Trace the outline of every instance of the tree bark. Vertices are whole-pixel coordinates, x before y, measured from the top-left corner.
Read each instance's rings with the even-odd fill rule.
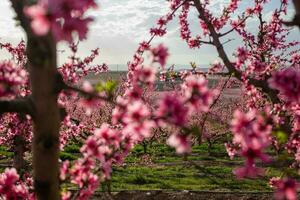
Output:
[[[147,154],[147,142],[145,141],[142,142],[144,153],[145,154]]]
[[[208,147],[208,155],[211,156],[212,152],[212,143],[210,139],[207,139]]]
[[[22,135],[18,135],[14,137],[14,146],[13,150],[14,154],[13,161],[13,167],[16,168],[16,169],[21,176],[22,176],[26,169],[26,163],[24,158],[24,154],[26,150],[25,141],[23,136]]]
[[[59,165],[58,161],[59,155],[59,139],[60,117],[60,110],[58,106],[57,99],[61,88],[59,84],[62,80],[57,71],[56,43],[50,33],[47,36],[39,37],[34,34],[31,28],[30,19],[25,16],[23,8],[31,3],[25,0],[10,0],[12,6],[16,13],[16,18],[26,33],[27,37],[27,43],[26,54],[28,59],[27,68],[29,72],[31,91],[31,104],[34,110],[33,119],[33,127],[34,125],[32,146],[33,158],[33,168],[34,188],[37,199],[42,200],[56,200],[60,199],[59,184]]]
[[[59,157],[59,138],[60,116],[60,111],[57,103],[58,93],[57,86],[58,80],[58,76],[56,60],[56,44],[50,36],[40,38],[32,36],[28,37],[27,51],[30,80],[32,95],[32,101],[35,109],[35,113],[33,118],[34,126],[34,133],[32,147],[33,154],[34,188],[38,199],[43,200],[55,200],[60,199],[59,190],[59,165],[58,161]]]

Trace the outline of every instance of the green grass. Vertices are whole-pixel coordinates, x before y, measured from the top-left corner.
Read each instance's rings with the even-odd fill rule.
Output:
[[[148,145],[146,159],[150,157],[152,162],[148,165],[143,162],[145,158],[144,149],[142,145],[137,145],[125,160],[126,166],[122,167],[114,167],[111,184],[112,191],[129,190],[192,190],[229,191],[271,191],[268,185],[268,181],[271,177],[283,175],[283,171],[288,171],[287,167],[283,168],[277,168],[270,166],[265,167],[266,175],[263,179],[248,179],[238,180],[232,173],[233,169],[239,166],[243,165],[243,159],[237,158],[230,160],[222,143],[213,145],[211,151],[211,155],[208,154],[208,146],[206,143],[192,147],[192,153],[184,159],[182,156],[177,155],[174,149],[164,144],[153,143],[152,145]],[[80,157],[80,145],[74,144],[68,144],[60,154],[60,160],[75,160]],[[6,148],[0,145],[0,154],[1,162],[12,158],[13,154]],[[296,170],[289,172],[291,176],[298,177]],[[193,161],[198,165],[196,166],[186,161]],[[72,187],[72,185],[66,185],[66,187]],[[285,154],[281,156],[288,158]],[[271,151],[267,153],[275,153]],[[281,159],[280,155],[277,159]]]
[[[269,191],[270,189],[266,182],[262,180],[237,180],[232,173],[232,168],[219,166],[213,167],[206,167],[204,171],[200,170],[193,166],[159,166],[151,168],[145,167],[138,167],[118,168],[114,169],[112,180],[112,191],[127,190],[156,190],[160,189],[175,190],[205,190],[228,191],[236,191],[240,190],[251,191]]]
[[[80,153],[80,145],[76,144],[69,144],[64,147],[64,152],[73,153]]]
[[[0,159],[2,157],[11,158],[14,154],[14,153],[10,151],[4,146],[0,146]]]
[[[77,155],[70,153],[66,152],[62,151],[64,152],[60,152],[59,156],[62,161],[68,160],[72,161],[77,159],[80,157],[76,154]]]
[[[270,191],[271,189],[268,185],[268,180],[272,177],[282,175],[282,170],[270,167],[266,167],[266,176],[262,179],[248,179],[238,180],[232,173],[233,169],[244,164],[242,158],[237,158],[230,160],[226,153],[225,148],[223,144],[214,144],[211,150],[211,155],[208,155],[208,144],[193,147],[192,154],[187,157],[186,161],[194,161],[203,165],[200,168],[185,162],[182,156],[178,156],[173,149],[163,144],[153,144],[151,148],[148,147],[148,154],[152,159],[153,165],[149,166],[129,166],[125,168],[119,167],[114,169],[112,180],[112,191],[129,190],[158,190],[162,189],[171,190],[202,190],[225,191]],[[138,144],[130,155],[126,158],[126,162],[130,164],[132,162],[138,163],[142,159],[143,147]],[[170,163],[174,163],[171,165],[167,165]]]

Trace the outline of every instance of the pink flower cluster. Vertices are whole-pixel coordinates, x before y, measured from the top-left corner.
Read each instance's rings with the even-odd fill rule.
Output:
[[[273,88],[278,90],[283,99],[287,102],[293,103],[297,103],[297,105],[300,101],[300,70],[298,69],[293,68],[289,68],[277,72],[273,74],[272,78],[269,81],[269,86]]]
[[[177,153],[180,154],[190,153],[192,149],[191,146],[191,138],[190,140],[189,135],[181,134],[173,134],[168,138],[167,142],[170,146],[175,148]]]
[[[199,48],[200,46],[200,41],[199,43],[200,37],[201,36],[197,36],[194,38],[192,38],[191,33],[191,31],[189,27],[188,19],[189,8],[189,4],[185,4],[182,6],[182,10],[179,16],[180,31],[180,35],[183,40],[185,40],[190,48]]]
[[[269,183],[271,187],[276,189],[276,191],[274,195],[275,199],[280,200],[285,200],[283,199],[292,200],[296,200],[297,198],[297,192],[299,189],[299,185],[294,179],[284,178],[277,178],[275,177],[271,179]]]
[[[176,94],[170,95],[172,94],[168,94],[162,98],[160,101],[159,106],[157,110],[156,116],[164,121],[166,121],[171,124],[173,124],[177,126],[183,126],[187,123],[189,111],[188,107],[185,104],[184,99],[177,94],[176,96]]]
[[[254,78],[258,81],[267,80],[273,71],[289,63],[295,67],[276,72],[269,80],[270,87],[278,90],[281,97],[288,103],[299,103],[299,61],[299,56],[295,52],[285,59],[284,54],[287,49],[297,46],[298,42],[287,42],[288,29],[284,28],[281,18],[282,14],[287,12],[287,0],[281,0],[281,6],[273,12],[271,20],[263,22],[258,26],[260,33],[256,35],[246,29],[246,19],[254,16],[259,18],[267,0],[254,0],[254,6],[245,9],[242,15],[235,21],[231,21],[232,30],[226,31],[224,35],[220,32],[227,27],[231,14],[237,10],[239,0],[231,0],[218,17],[209,12],[210,0],[200,1],[200,22],[201,34],[192,39],[189,27],[188,16],[191,6],[196,6],[192,3],[181,0],[170,0],[171,12],[157,20],[157,27],[150,29],[151,39],[147,42],[142,42],[135,54],[132,62],[128,63],[129,71],[124,93],[115,99],[110,99],[115,106],[112,112],[111,125],[105,123],[99,129],[91,130],[90,126],[99,126],[95,123],[91,125],[77,122],[71,118],[75,112],[66,117],[63,122],[61,141],[61,146],[65,145],[69,138],[76,137],[87,129],[89,134],[81,150],[83,156],[72,164],[67,161],[62,164],[60,178],[64,181],[68,180],[79,187],[80,192],[74,196],[69,192],[63,192],[63,199],[88,199],[99,185],[99,181],[111,178],[112,166],[121,162],[134,145],[151,136],[153,128],[166,125],[175,127],[176,131],[167,140],[168,144],[176,149],[177,153],[183,154],[191,152],[191,130],[187,127],[187,123],[192,115],[209,112],[218,92],[208,88],[207,80],[202,76],[190,75],[197,70],[175,73],[162,72],[162,79],[174,81],[178,76],[184,80],[179,92],[169,93],[162,98],[154,108],[148,105],[145,99],[145,91],[153,91],[156,75],[155,63],[159,63],[164,69],[169,54],[168,49],[162,45],[151,47],[150,42],[156,36],[164,36],[167,32],[166,26],[173,18],[176,12],[181,6],[182,10],[179,16],[181,38],[186,41],[190,48],[199,48],[202,43],[214,44],[219,51],[221,46],[216,44],[216,37],[220,38],[234,31],[241,36],[244,46],[237,49],[235,56],[237,61],[233,63],[241,74],[242,83],[245,87],[244,94],[250,96],[247,106],[253,109],[246,113],[237,110],[232,121],[233,145],[227,144],[226,148],[231,158],[237,153],[246,158],[246,166],[235,170],[236,174],[240,177],[254,177],[262,173],[261,169],[256,167],[256,161],[268,162],[270,158],[263,152],[272,142],[269,113],[260,114],[256,108],[269,106],[257,88],[250,84],[249,77]],[[34,33],[39,36],[44,36],[51,33],[57,41],[64,40],[71,42],[75,32],[81,40],[85,37],[88,30],[87,25],[93,19],[86,16],[88,8],[96,7],[95,0],[39,0],[37,4],[25,8],[24,12],[31,20],[31,26]],[[0,63],[0,97],[4,97],[17,94],[19,87],[27,87],[25,71],[15,67],[26,63],[24,42],[19,47],[15,48],[8,44],[0,44],[0,48],[6,48],[14,57],[17,62],[15,66],[9,62]],[[67,63],[58,69],[66,82],[76,84],[90,72],[96,73],[108,70],[105,64],[91,67],[93,61],[99,53],[97,48],[90,55],[82,60],[76,56],[77,45],[71,44],[70,48],[73,54]],[[18,181],[19,177],[14,170],[6,170],[0,177],[0,190],[6,198],[11,199],[18,197],[25,198],[26,188]],[[102,100],[96,100],[92,98],[84,99],[70,93],[64,92],[59,98],[59,102],[63,107],[72,101],[77,101],[90,115],[95,108],[103,107]],[[4,125],[0,127],[1,132],[7,131],[9,137],[20,134],[17,129],[9,127],[10,123],[17,123],[16,127],[31,134],[30,117],[22,121],[15,115],[4,115]],[[288,104],[279,111],[285,111],[287,106],[293,119],[293,133],[286,148],[296,152],[296,160],[300,159],[299,146],[299,113]],[[278,189],[277,198],[296,199],[297,183],[292,179],[273,180],[273,185]],[[142,53],[149,50],[151,59],[149,65],[144,67]],[[87,93],[95,93],[95,89],[90,84],[83,82],[83,90]],[[212,66],[211,72],[215,72],[223,68],[219,62]],[[231,65],[229,59],[224,64]],[[96,176],[97,172],[101,173],[100,177]],[[202,37],[208,41],[201,41]],[[98,94],[104,98],[108,96]],[[217,36],[211,37],[214,32]]]
[[[8,51],[11,55],[12,56],[12,60],[16,61],[16,64],[21,65],[25,65],[26,61],[27,61],[27,57],[25,53],[26,49],[25,45],[25,41],[23,40],[21,40],[15,48],[11,43],[0,43],[0,49],[4,49]]]
[[[7,145],[13,147],[14,145],[14,138],[17,136],[21,136],[24,140],[24,146],[30,149],[29,145],[32,139],[33,134],[33,130],[31,118],[29,115],[25,116],[22,120],[17,113],[9,113],[11,114],[6,114],[2,116],[1,117],[0,134],[0,144],[3,145]]]
[[[252,110],[245,114],[237,109],[234,113],[234,117],[231,123],[231,129],[234,135],[233,143],[240,146],[241,150],[240,151],[240,155],[246,158],[246,162],[244,167],[235,170],[236,175],[241,178],[246,177],[254,177],[258,175],[262,175],[263,171],[255,166],[255,160],[259,159],[263,162],[267,162],[270,160],[269,156],[264,153],[264,151],[270,144],[270,135],[272,127],[266,123],[266,119],[255,110]]]
[[[64,191],[62,194],[62,199],[67,200],[76,199],[74,198],[81,200],[85,200],[89,199],[98,187],[99,185],[99,177],[91,171],[94,169],[95,164],[93,160],[88,158],[85,159],[82,159],[76,160],[72,167],[71,165],[70,167],[70,162],[68,161],[64,161],[61,166],[60,173],[60,179],[63,181],[67,181],[65,180],[70,179],[71,183],[72,183],[78,186],[79,191],[73,195],[72,197],[72,193],[68,191]]]
[[[153,57],[153,62],[157,62],[160,63],[161,66],[164,67],[166,63],[166,61],[169,55],[168,50],[164,45],[160,44],[157,47],[151,48],[151,53]]]
[[[23,69],[13,63],[8,61],[3,61],[5,62],[0,62],[0,97],[10,96],[14,96],[18,93],[20,92],[20,87],[26,83],[27,77],[27,72]]]
[[[66,82],[75,83],[75,84],[82,80],[82,79],[90,73],[98,74],[100,73],[107,72],[108,70],[108,66],[104,63],[100,65],[94,65],[93,62],[98,55],[99,57],[99,48],[95,49],[91,51],[90,55],[89,55],[82,59],[77,55],[78,53],[78,44],[73,43],[69,45],[70,51],[71,49],[72,54],[73,55],[69,56],[68,62],[64,63],[61,67],[58,68],[63,77],[63,78]]]
[[[213,101],[218,92],[215,90],[208,89],[207,80],[202,76],[198,77],[194,75],[188,75],[183,82],[181,90],[181,94],[177,93],[166,94],[160,101],[156,113],[156,117],[158,120],[159,124],[163,125],[167,124],[175,126],[182,128],[186,126],[188,121],[192,115],[201,112],[208,112]],[[184,132],[182,133],[174,133],[168,140],[168,144],[176,149],[177,153],[183,154],[184,153],[189,153],[191,150],[191,145],[189,133]]]
[[[14,168],[10,169],[8,168],[1,174],[0,175],[0,198],[4,198],[5,200],[18,199],[34,199],[32,195],[32,198],[29,194],[28,188],[25,184],[20,182],[19,180],[19,176]]]
[[[249,56],[249,52],[244,48],[243,47],[239,47],[238,49],[237,47],[236,54],[237,59],[236,63],[236,67],[237,69],[241,69],[243,64],[245,63]]]
[[[86,17],[85,15],[86,11],[90,8],[94,8],[97,6],[95,0],[39,0],[37,4],[31,6],[24,9],[25,14],[32,19],[31,26],[34,33],[40,36],[43,36],[47,34],[51,31],[54,37],[58,41],[65,40],[72,43],[72,34],[76,32],[80,40],[85,39],[88,29],[87,25],[92,21],[92,17]]]
[[[197,111],[201,111],[206,112],[208,111],[210,106],[213,102],[214,96],[218,95],[218,91],[213,89],[209,89],[207,83],[208,85],[208,81],[202,76],[196,77],[198,76],[188,76],[185,80],[182,86],[182,90],[185,98],[188,102],[191,107]]]

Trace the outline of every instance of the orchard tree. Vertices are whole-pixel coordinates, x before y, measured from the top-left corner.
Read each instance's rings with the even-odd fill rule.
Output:
[[[13,166],[17,169],[19,173],[27,169],[26,162],[24,159],[25,153],[30,150],[30,145],[32,138],[32,130],[31,117],[27,115],[14,113],[12,114],[8,114],[2,115],[1,120],[2,120],[0,142],[1,144],[9,147],[14,153]],[[75,94],[70,94],[61,93],[58,100],[60,106],[65,108],[68,112],[66,113],[62,110],[62,118],[66,118],[62,122],[62,128],[60,139],[60,148],[62,149],[68,140],[81,135],[90,124],[86,118],[80,118],[79,114],[85,115],[85,109],[78,102],[84,101],[81,97]],[[9,88],[4,83],[2,92],[6,93],[5,98],[12,98],[17,97],[18,91],[20,96],[21,97],[30,94],[28,75],[24,67],[27,60],[25,53],[25,43],[23,40],[15,47],[9,43],[1,44],[0,48],[7,50],[11,55],[10,60],[11,64],[10,68],[3,68],[3,73],[11,73],[20,76],[10,80],[19,80],[19,84]],[[92,50],[91,54],[85,58],[83,60],[76,56],[78,45],[73,43],[69,46],[72,53],[67,62],[57,69],[62,74],[65,81],[74,84],[78,84],[87,74],[92,72],[97,74],[106,71],[107,67],[105,64],[92,66],[91,63],[99,53],[99,49]],[[96,115],[95,111],[92,118],[96,120],[103,116]],[[79,118],[81,123],[76,123]]]
[[[200,129],[188,127],[189,119],[194,115],[209,112],[220,91],[208,88],[206,77],[189,73],[182,73],[183,83],[178,90],[168,93],[159,99],[158,106],[154,111],[149,108],[142,97],[145,88],[154,89],[157,68],[164,69],[169,54],[168,49],[161,44],[157,46],[151,46],[151,41],[156,37],[163,37],[167,31],[167,24],[174,19],[179,11],[180,36],[190,48],[196,49],[206,45],[212,45],[216,50],[223,66],[227,69],[229,75],[240,81],[244,89],[242,94],[251,96],[247,102],[247,110],[238,110],[234,112],[231,128],[233,135],[233,143],[226,146],[231,156],[236,153],[245,158],[245,166],[235,170],[236,175],[241,178],[262,176],[264,171],[256,166],[256,161],[268,162],[272,159],[264,152],[274,141],[280,146],[284,146],[289,153],[295,155],[295,168],[299,159],[299,76],[298,41],[288,41],[289,29],[284,24],[298,24],[298,1],[294,1],[297,12],[294,22],[284,22],[282,18],[287,12],[288,0],[281,0],[278,8],[273,11],[271,19],[267,19],[264,13],[264,8],[268,1],[264,0],[254,0],[242,11],[237,12],[240,0],[231,0],[221,13],[217,15],[211,12],[209,0],[170,0],[170,12],[158,20],[157,27],[150,29],[151,39],[141,43],[132,60],[128,65],[128,71],[124,94],[112,99],[109,90],[98,90],[89,84],[83,84],[82,89],[72,85],[72,75],[79,69],[71,70],[65,65],[66,72],[57,68],[57,42],[66,41],[72,44],[74,33],[80,40],[85,38],[91,18],[87,16],[86,10],[97,7],[94,0],[50,0],[28,1],[10,0],[16,13],[18,21],[25,31],[27,36],[26,53],[26,61],[23,65],[27,72],[21,70],[11,62],[2,62],[3,76],[1,83],[1,96],[0,109],[2,113],[9,112],[20,113],[33,123],[32,145],[33,161],[33,183],[31,177],[26,177],[21,180],[15,169],[6,169],[0,178],[0,192],[5,199],[61,199],[88,199],[102,182],[110,179],[113,166],[121,163],[134,145],[151,136],[153,128],[162,127],[172,127],[179,130],[168,138],[167,143],[176,149],[177,153],[184,154],[191,152],[191,137],[200,133]],[[87,97],[81,103],[85,109],[101,109],[102,102],[109,102],[114,105],[111,120],[92,130],[81,149],[82,157],[73,162],[66,161],[62,163],[59,170],[60,125],[67,112],[60,106],[59,95],[68,95],[69,92],[76,92]],[[274,178],[270,182],[277,190],[276,195],[278,199],[296,199],[297,182],[286,174],[282,177]],[[238,35],[243,41],[243,45],[237,48],[232,60],[224,48],[227,39],[230,34]],[[199,35],[193,36],[189,28],[188,14],[192,14],[191,10],[196,10],[201,31]],[[78,191],[74,193],[66,190],[60,191],[60,182],[68,182],[78,186]],[[247,27],[247,22],[254,18],[258,21],[257,32],[252,32]],[[18,89],[25,79],[28,72],[28,93],[23,94]],[[148,52],[149,62],[144,62],[143,52]],[[78,59],[74,59],[75,65],[82,66]],[[233,19],[234,14],[238,16]],[[10,97],[12,91],[14,96]]]
[[[59,169],[58,156],[60,144],[59,130],[61,121],[64,117],[64,109],[60,108],[58,98],[61,91],[68,88],[63,76],[59,73],[59,69],[57,65],[57,56],[56,42],[63,40],[72,43],[72,34],[77,33],[80,40],[85,37],[87,30],[87,25],[93,19],[84,16],[87,9],[97,6],[94,1],[78,1],[74,2],[62,1],[40,1],[36,3],[31,1],[16,1],[12,0],[11,4],[16,13],[17,19],[27,35],[26,54],[26,59],[24,55],[23,46],[17,49],[17,52],[11,52],[16,58],[18,62],[17,66],[12,62],[5,62],[1,63],[1,70],[3,70],[1,79],[1,97],[7,97],[7,99],[1,101],[1,113],[8,112],[20,113],[24,118],[21,126],[17,126],[15,131],[23,131],[30,136],[30,131],[23,128],[24,121],[33,120],[32,150],[33,152],[34,184],[34,190],[38,199],[59,199]],[[64,71],[68,79],[75,78],[71,75],[78,69],[74,69],[69,74]],[[23,84],[28,81],[26,92],[18,91],[19,88],[24,91]],[[80,63],[82,69],[86,66],[85,62]],[[16,115],[13,123],[21,117]],[[26,134],[17,134],[27,138]],[[66,66],[62,66],[64,70],[68,70]],[[13,195],[11,192],[6,195]],[[76,15],[71,14],[76,11]],[[2,191],[1,193],[7,192],[11,191]],[[14,116],[7,116],[10,118]]]

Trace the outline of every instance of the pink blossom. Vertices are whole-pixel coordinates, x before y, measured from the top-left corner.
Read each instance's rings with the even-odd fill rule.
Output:
[[[233,141],[235,145],[240,145],[241,150],[239,154],[246,158],[245,167],[240,168],[235,170],[235,172],[240,178],[245,177],[255,177],[256,175],[260,175],[264,172],[260,169],[255,167],[255,159],[259,159],[264,162],[268,162],[270,160],[268,156],[264,152],[265,148],[267,148],[270,144],[270,140],[271,126],[265,123],[265,119],[254,110],[250,111],[245,114],[238,110],[234,111],[234,117],[231,123],[231,129],[234,135]]]
[[[151,51],[153,58],[153,62],[157,62],[160,63],[161,66],[164,67],[166,63],[166,61],[169,55],[168,50],[168,49],[161,44],[156,47],[152,48],[151,47]]]
[[[223,66],[220,62],[216,61],[211,65],[211,68],[209,69],[209,73],[213,73],[211,74],[215,73],[222,72],[223,68],[224,70],[224,64]]]
[[[150,112],[147,106],[141,101],[135,101],[135,102],[129,105],[128,105],[127,109],[127,113],[123,120],[125,123],[136,122],[136,121],[140,121],[149,116],[150,114]]]
[[[125,96],[129,96],[127,97],[134,100],[137,100],[141,98],[143,91],[143,89],[141,87],[135,86],[131,88],[127,88],[125,92]]]
[[[20,92],[20,86],[24,85],[26,83],[27,79],[27,74],[25,70],[11,62],[6,61],[4,62],[0,62],[0,97],[8,96],[12,95],[16,95],[17,92]]]
[[[70,200],[71,199],[72,193],[69,191],[64,191],[64,193],[63,191],[61,195],[62,197],[61,196],[62,200]]]
[[[47,17],[47,6],[45,3],[41,3],[39,4],[38,4],[28,7],[25,8],[24,11],[26,15],[31,17],[33,19],[31,23],[31,26],[35,33],[40,36],[45,35],[48,33],[51,27],[51,23]]]
[[[164,28],[151,28],[150,30],[150,34],[154,36],[160,36],[161,37],[165,35],[166,33],[166,29]]]
[[[157,117],[162,118],[160,119],[165,120],[168,122],[179,126],[183,126],[187,121],[188,113],[188,109],[184,104],[184,103],[183,99],[176,95],[172,95],[168,94],[160,101],[159,106],[156,113]]]
[[[186,99],[191,105],[194,109],[206,112],[210,109],[209,108],[213,101],[214,97],[217,93],[217,91],[215,90],[210,90],[207,85],[207,80],[202,76],[198,77],[194,76],[188,76],[185,81],[182,87],[182,90]]]
[[[272,183],[274,188],[276,188],[275,196],[275,199],[281,200],[285,199],[290,200],[296,200],[297,198],[297,191],[299,187],[297,182],[293,179],[285,178],[281,179],[278,179],[273,181]]]
[[[256,167],[254,163],[251,162],[247,163],[246,161],[246,166],[237,168],[233,170],[233,173],[239,178],[246,178],[244,177],[252,178],[256,178],[258,176],[263,176],[265,172],[264,169]]]
[[[134,72],[134,76],[135,82],[145,83],[145,84],[149,85],[153,85],[154,82],[156,77],[156,70],[152,67],[144,67],[142,68],[137,68]]]
[[[0,174],[0,197],[4,198],[5,199],[24,199],[28,198],[29,194],[28,189],[23,182],[19,182],[19,176],[14,168],[10,169],[8,168],[6,169],[5,169],[4,173]]]
[[[234,159],[233,158],[238,152],[236,148],[232,145],[228,143],[225,143],[225,147],[228,155],[229,155],[230,159]]]
[[[281,94],[285,101],[290,102],[299,103],[300,101],[300,95],[299,97],[300,91],[300,73],[299,69],[291,68],[287,68],[289,69],[282,70],[273,74],[272,78],[268,80],[270,87],[279,90],[280,95]]]
[[[67,161],[64,161],[61,166],[60,171],[60,178],[61,180],[65,180],[66,179],[66,175],[67,175],[69,171],[68,172],[70,163],[67,159]]]
[[[149,49],[150,47],[149,43],[145,41],[141,42],[139,45],[138,52],[144,52],[144,51]]]
[[[57,41],[65,40],[72,43],[72,35],[75,31],[77,33],[80,40],[84,39],[88,30],[87,26],[93,19],[84,15],[86,10],[90,8],[96,8],[96,3],[92,0],[85,1],[69,0],[56,0],[52,1],[46,0],[39,0],[37,4],[31,6],[24,9],[25,14],[32,19],[31,26],[35,34],[41,36],[47,34],[51,30],[54,37]]]
[[[179,5],[181,1],[182,0],[171,0],[170,2],[170,6],[171,10],[175,10]]]
[[[138,142],[142,141],[146,138],[148,138],[151,136],[151,132],[154,127],[155,127],[155,123],[153,121],[149,120],[144,120],[143,122],[135,123],[131,123],[125,126],[122,132],[125,136],[130,137],[133,141]]]
[[[179,154],[190,153],[191,151],[191,146],[190,137],[189,139],[188,135],[177,134],[173,134],[168,138],[167,142],[169,145],[175,148],[177,153]]]

